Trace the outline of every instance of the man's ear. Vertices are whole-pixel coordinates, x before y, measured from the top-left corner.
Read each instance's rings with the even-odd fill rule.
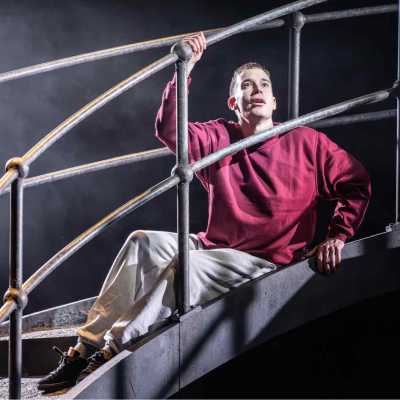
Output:
[[[229,109],[233,111],[235,111],[237,107],[237,102],[235,97],[234,96],[230,96],[227,100],[227,104]]]

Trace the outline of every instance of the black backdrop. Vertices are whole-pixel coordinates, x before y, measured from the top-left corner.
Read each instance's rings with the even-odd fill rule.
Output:
[[[43,0],[37,2],[4,0],[0,3],[0,72],[71,55],[170,35],[228,25],[288,2],[284,0],[259,1],[181,1],[77,0],[70,2]],[[306,25],[302,37],[300,113],[304,113],[373,91],[391,86],[396,77],[396,35],[395,14]],[[25,217],[24,278],[28,277],[52,255],[85,229],[127,200],[169,175],[174,162],[173,156],[96,173],[30,189],[25,192]],[[4,165],[7,159],[24,153],[49,131],[82,106],[112,86],[169,51],[164,48],[86,64],[2,84],[0,88],[0,119],[1,131],[0,164]],[[163,88],[174,71],[172,66],[121,96],[79,125],[33,164],[30,176],[123,154],[160,147],[154,136],[154,121]],[[284,121],[287,116],[288,33],[286,28],[247,33],[210,47],[194,72],[190,92],[189,115],[191,120],[206,120],[218,117],[235,118],[225,106],[230,77],[235,67],[247,61],[259,61],[270,68],[278,104],[275,120]],[[118,249],[128,233],[136,229],[176,230],[175,193],[170,191],[109,229],[66,262],[32,293],[26,313],[95,295]],[[395,121],[387,120],[324,130],[330,137],[361,160],[371,174],[373,185],[373,198],[364,222],[356,238],[384,231],[386,225],[394,220]],[[8,195],[0,197],[0,290],[6,291],[8,276]],[[206,225],[206,195],[196,181],[191,188],[191,230],[196,233]],[[309,9],[306,13],[384,4],[389,1],[368,0],[332,1]],[[394,100],[362,108],[359,112],[395,108]],[[326,213],[323,209],[316,241],[325,235]]]

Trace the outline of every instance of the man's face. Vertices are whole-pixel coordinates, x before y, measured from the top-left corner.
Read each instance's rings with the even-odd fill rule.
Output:
[[[229,108],[235,111],[240,119],[244,119],[249,122],[258,122],[271,119],[273,111],[276,109],[276,100],[273,95],[271,81],[266,72],[259,68],[246,69],[238,76],[233,95],[228,100],[228,104]]]

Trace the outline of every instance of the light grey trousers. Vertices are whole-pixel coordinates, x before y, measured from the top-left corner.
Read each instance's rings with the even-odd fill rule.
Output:
[[[103,347],[106,343],[118,352],[130,345],[134,339],[148,332],[150,326],[172,315],[176,307],[175,300],[174,279],[177,262],[177,233],[154,231],[135,231],[128,238],[120,250],[104,282],[98,297],[89,312],[86,323],[77,330],[79,340],[99,348]],[[276,269],[274,264],[265,260],[234,249],[221,249],[205,250],[196,235],[191,234],[189,243],[190,253],[189,281],[190,285],[190,302],[193,306],[202,304],[223,294],[249,280]]]

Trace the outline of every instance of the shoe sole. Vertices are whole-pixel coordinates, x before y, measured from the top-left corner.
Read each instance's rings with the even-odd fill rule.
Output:
[[[38,384],[37,388],[41,391],[45,391],[47,393],[55,392],[56,391],[71,387],[75,385],[75,382],[68,381],[64,381],[64,382],[49,384]]]

